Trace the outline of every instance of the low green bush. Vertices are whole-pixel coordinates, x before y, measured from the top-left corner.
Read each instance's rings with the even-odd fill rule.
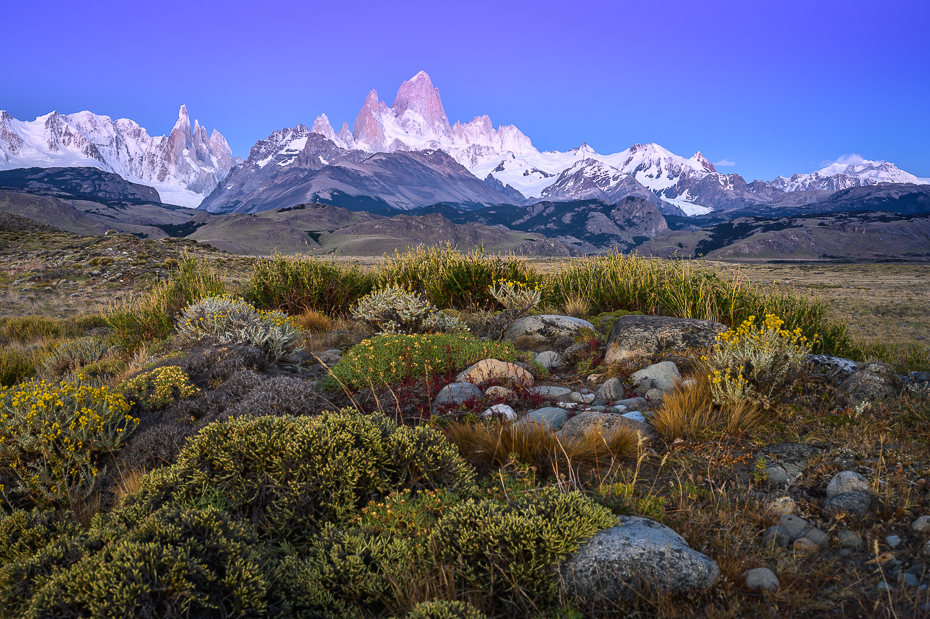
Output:
[[[192,384],[187,374],[178,366],[171,365],[157,368],[140,374],[121,383],[118,388],[133,402],[140,404],[143,408],[154,410],[164,408],[181,399],[193,397],[199,394],[200,390]]]
[[[208,338],[224,344],[236,343],[259,348],[278,360],[299,349],[305,332],[292,319],[279,310],[266,311],[257,309],[245,301],[225,295],[204,298],[184,309],[179,319],[177,328],[181,338],[189,342],[195,342]]]
[[[437,309],[424,299],[395,287],[389,287],[371,293],[362,298],[352,309],[352,316],[380,334],[413,334],[469,331],[467,325],[460,320]]]
[[[91,337],[84,337],[79,339],[62,342],[45,355],[42,362],[46,374],[53,376],[60,376],[78,371],[86,366],[99,361],[106,354],[109,349],[101,340]]]
[[[326,389],[336,389],[343,385],[349,388],[357,388],[397,384],[409,379],[431,378],[462,369],[481,360],[491,358],[509,362],[530,360],[532,356],[516,350],[509,342],[484,341],[470,335],[440,334],[421,335],[383,335],[366,340],[346,351],[322,384]]]
[[[405,619],[486,619],[486,615],[478,611],[464,602],[443,600],[434,600],[425,602],[416,605],[412,611],[405,616]]]

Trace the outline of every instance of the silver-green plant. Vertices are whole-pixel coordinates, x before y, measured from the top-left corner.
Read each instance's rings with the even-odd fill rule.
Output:
[[[199,341],[206,338],[211,338],[223,343],[237,343],[256,347],[279,359],[299,350],[304,333],[302,328],[292,322],[291,318],[279,310],[267,311],[260,310],[243,300],[226,295],[204,298],[185,308],[176,327],[181,337],[190,341]]]
[[[76,371],[101,359],[108,351],[108,347],[101,341],[92,337],[85,337],[68,341],[58,345],[45,356],[42,363],[46,374],[53,376],[57,376]]]
[[[466,324],[457,318],[439,310],[422,298],[407,292],[398,287],[388,287],[365,296],[352,308],[352,316],[381,334],[414,334],[460,332],[465,332],[469,330]]]

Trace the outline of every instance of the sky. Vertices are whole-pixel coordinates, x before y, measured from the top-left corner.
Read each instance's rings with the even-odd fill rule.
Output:
[[[930,178],[930,4],[927,0],[684,1],[484,1],[237,1],[4,1],[0,53],[0,108],[25,121],[50,112],[71,113],[83,110],[138,122],[154,136],[170,132],[181,104],[211,132],[215,127],[226,137],[235,155],[246,157],[252,145],[275,130],[301,123],[310,126],[317,115],[325,112],[335,128],[353,122],[369,89],[391,104],[401,82],[424,69],[438,88],[450,122],[487,114],[495,125],[514,124],[541,150],[566,150],[586,142],[605,155],[638,143],[655,142],[686,158],[699,150],[723,172],[737,172],[749,180],[811,172],[837,160],[888,160],[919,177]]]

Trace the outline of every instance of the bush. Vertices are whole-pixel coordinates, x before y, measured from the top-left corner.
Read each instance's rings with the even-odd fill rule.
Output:
[[[30,557],[60,537],[67,537],[77,533],[78,527],[71,521],[65,519],[57,512],[37,510],[30,511],[16,510],[9,514],[0,515],[0,565],[2,565]]]
[[[123,382],[119,387],[126,395],[144,408],[154,410],[167,407],[180,399],[193,397],[199,394],[200,390],[191,383],[189,378],[180,367],[171,365],[157,368],[134,377]]]
[[[225,283],[206,258],[199,260],[187,255],[168,280],[157,284],[149,292],[134,300],[112,305],[104,317],[113,332],[113,336],[120,348],[128,357],[146,342],[166,338],[172,334],[175,320],[184,308],[203,298],[227,294]]]
[[[438,522],[432,534],[441,559],[452,564],[464,588],[480,587],[488,597],[511,612],[515,610],[526,612],[537,604],[543,606],[557,596],[557,587],[551,573],[552,565],[577,549],[578,544],[599,530],[616,524],[616,518],[606,509],[597,505],[577,492],[564,494],[554,487],[549,487],[532,494],[519,496],[505,505],[491,500],[478,501],[470,500],[451,508]]]
[[[303,336],[303,330],[281,311],[266,311],[258,310],[247,302],[225,295],[205,298],[185,308],[178,322],[178,331],[182,338],[194,342],[209,338],[225,344],[232,343],[243,344],[261,349],[278,360],[301,347],[300,341]]]
[[[273,258],[256,261],[251,279],[246,285],[244,298],[259,308],[280,310],[294,315],[310,309],[330,315],[345,314],[357,300],[371,291],[377,283],[377,276],[364,270],[357,264],[348,266],[337,263],[334,258],[329,262],[315,256],[303,256],[285,257],[276,254]]]
[[[436,309],[428,301],[395,287],[389,287],[371,293],[362,298],[352,310],[353,317],[382,334],[415,334],[457,331],[468,331],[468,327],[460,320]]]
[[[46,373],[52,376],[59,376],[77,371],[102,359],[109,349],[102,341],[92,337],[85,337],[74,340],[64,342],[58,345],[43,358],[43,366]]]
[[[437,600],[430,601],[417,604],[411,612],[406,615],[406,619],[487,619],[485,615],[467,604],[459,601]]]
[[[736,330],[730,330],[717,335],[715,344],[709,356],[705,358],[709,369],[708,377],[714,401],[718,403],[739,403],[749,401],[767,408],[775,404],[785,395],[804,370],[810,347],[800,328],[790,332],[781,328],[784,323],[777,315],[769,314],[761,325],[755,325],[755,316],[751,316]]]
[[[0,386],[7,387],[12,386],[21,381],[34,376],[40,364],[43,352],[37,347],[25,348],[21,346],[0,346]]]
[[[190,439],[174,465],[154,471],[144,479],[141,493],[125,498],[126,515],[140,509],[146,514],[165,504],[196,507],[211,504],[221,505],[234,515],[254,524],[263,537],[294,542],[308,542],[326,522],[345,524],[370,500],[404,488],[427,489],[446,487],[468,493],[473,486],[474,472],[459,457],[453,446],[434,430],[401,428],[382,415],[364,415],[348,410],[309,417],[275,417],[241,418],[211,424]]]
[[[492,284],[500,280],[518,281],[535,286],[539,281],[539,275],[524,261],[512,256],[506,258],[485,254],[482,249],[464,253],[457,252],[448,245],[444,248],[420,246],[402,253],[398,251],[391,257],[386,257],[378,271],[382,285],[395,286],[411,293],[424,295],[428,301],[439,308],[476,309],[494,309],[498,303],[491,293]]]
[[[431,335],[383,335],[366,340],[346,352],[332,369],[322,384],[325,388],[334,389],[342,385],[351,388],[397,384],[409,379],[437,376],[462,369],[478,361],[489,358],[505,361],[526,361],[532,358],[528,355],[517,351],[512,344],[505,342],[484,341],[468,335],[435,334]]]
[[[17,479],[19,483],[13,491],[41,504],[72,504],[75,498],[85,499],[97,484],[99,457],[118,449],[140,421],[128,415],[129,405],[122,395],[110,392],[109,388],[83,384],[78,381],[54,384],[33,381],[0,390],[0,475]]]

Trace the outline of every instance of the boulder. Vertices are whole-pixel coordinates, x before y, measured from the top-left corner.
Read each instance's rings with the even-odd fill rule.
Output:
[[[675,363],[669,361],[666,361],[651,365],[635,372],[630,377],[631,381],[634,385],[637,392],[641,394],[646,394],[651,390],[656,389],[663,393],[668,393],[674,388],[677,382],[681,380],[681,375]]]
[[[859,369],[859,365],[854,361],[848,359],[827,355],[808,355],[807,360],[812,365],[815,370],[828,377],[841,380],[846,378]]]
[[[535,356],[535,361],[550,371],[562,367],[564,363],[561,356],[556,351],[545,351]]]
[[[607,380],[600,386],[596,393],[597,397],[606,400],[616,400],[625,398],[626,394],[626,389],[623,383],[620,379],[615,377]]]
[[[434,406],[445,405],[458,405],[470,400],[475,400],[482,397],[482,393],[480,389],[472,383],[464,382],[449,383],[439,391],[434,401]]]
[[[870,490],[870,485],[867,479],[860,474],[852,471],[843,471],[833,476],[826,489],[826,494],[829,499],[839,494],[850,492],[861,492],[868,493]]]
[[[769,569],[764,567],[760,567],[746,571],[742,575],[745,580],[747,589],[755,590],[762,589],[770,591],[776,591],[780,586],[780,582],[776,575]]]
[[[704,554],[692,550],[684,539],[670,528],[647,518],[628,516],[620,516],[620,526],[605,529],[598,532],[557,568],[560,585],[570,596],[593,602],[628,600],[635,599],[641,591],[656,590],[671,593],[685,593],[691,590],[710,588],[720,573],[716,563]]]
[[[505,332],[504,339],[512,341],[520,338],[533,340],[537,344],[553,344],[565,337],[571,338],[577,335],[581,329],[589,329],[594,330],[593,324],[585,320],[567,316],[553,315],[526,316],[515,321]]]
[[[564,441],[582,437],[588,432],[598,427],[601,434],[607,441],[622,428],[628,428],[637,431],[641,436],[650,437],[654,431],[650,425],[625,418],[618,414],[597,412],[589,412],[576,415],[567,421],[561,428],[561,437]]]
[[[530,388],[534,383],[534,379],[531,373],[516,364],[493,359],[485,359],[471,366],[457,375],[456,382],[466,382],[474,384],[479,384],[494,381],[498,381]]]
[[[865,516],[870,510],[872,503],[872,497],[868,494],[863,492],[853,491],[837,494],[825,500],[822,506],[824,512],[831,515],[841,512],[860,517]]]
[[[891,366],[878,362],[873,362],[864,365],[840,384],[838,388],[838,397],[841,401],[850,406],[855,406],[863,402],[874,402],[896,396],[902,388],[902,382]]]
[[[515,411],[509,406],[505,404],[496,404],[487,409],[481,414],[481,418],[486,418],[497,417],[502,418],[507,421],[514,421],[517,417]]]
[[[573,390],[564,387],[544,385],[540,385],[526,390],[529,394],[538,396],[546,400],[553,401],[568,401]]]
[[[555,432],[562,428],[568,419],[568,412],[564,409],[556,407],[546,407],[529,412],[521,423],[529,424],[534,423],[538,424],[546,428],[551,432]]]
[[[706,348],[713,345],[716,335],[727,330],[726,326],[713,321],[657,316],[626,315],[621,317],[614,323],[608,338],[605,363],[613,363],[637,356],[648,356],[668,352],[678,352],[693,348]]]
[[[512,397],[514,392],[512,390],[502,386],[496,386],[489,387],[485,392],[485,396],[492,399],[506,399]]]

